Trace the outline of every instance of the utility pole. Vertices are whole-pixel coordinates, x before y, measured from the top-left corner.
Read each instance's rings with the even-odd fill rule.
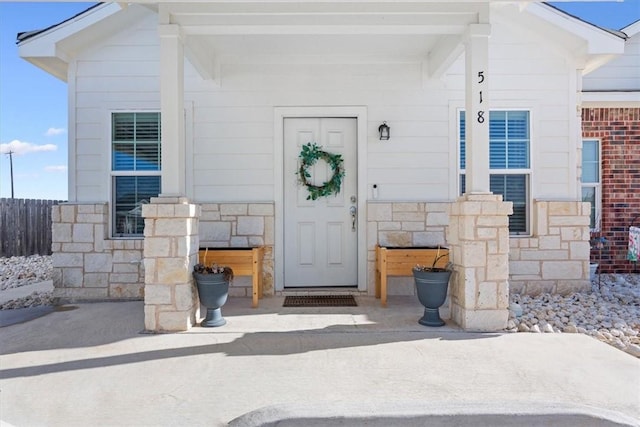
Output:
[[[14,183],[13,174],[12,157],[13,151],[9,151],[7,154],[9,155],[10,163],[10,169],[11,189],[11,197],[13,200],[14,196]]]

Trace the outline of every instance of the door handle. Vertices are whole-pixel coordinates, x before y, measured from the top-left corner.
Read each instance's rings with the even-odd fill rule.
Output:
[[[350,209],[350,213],[352,221],[352,231],[356,232],[356,217],[357,209],[355,206],[351,206]]]

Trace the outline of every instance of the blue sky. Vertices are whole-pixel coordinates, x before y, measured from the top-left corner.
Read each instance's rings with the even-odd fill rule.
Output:
[[[2,153],[7,150],[7,143],[17,153],[13,155],[14,192],[15,198],[33,198],[67,200],[67,94],[66,83],[37,68],[19,57],[15,41],[18,32],[45,28],[64,20],[86,9],[94,3],[0,3],[0,145]],[[1,154],[0,159],[0,197],[11,197],[11,187],[9,155]]]
[[[95,3],[43,3],[37,2],[13,3],[0,1],[0,149],[2,153],[10,149],[16,152],[13,156],[14,192],[15,198],[33,198],[67,200],[67,99],[66,84],[19,58],[15,42],[17,33],[44,28],[69,18]],[[591,2],[551,3],[557,7],[575,16],[600,26],[613,29],[620,29],[640,19],[640,0],[626,0],[622,2]],[[0,197],[11,197],[9,155],[0,154]]]

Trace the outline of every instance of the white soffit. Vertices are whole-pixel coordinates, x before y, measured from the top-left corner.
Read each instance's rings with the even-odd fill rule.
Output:
[[[140,6],[125,7],[117,3],[102,3],[73,18],[35,34],[18,43],[18,54],[23,58],[60,79],[66,82],[68,61],[79,52],[91,47],[94,43],[128,27],[149,11],[148,9]]]

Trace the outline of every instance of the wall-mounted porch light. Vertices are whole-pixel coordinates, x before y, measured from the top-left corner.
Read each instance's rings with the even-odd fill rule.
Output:
[[[387,126],[386,121],[378,127],[379,135],[379,139],[382,140],[389,140],[390,138],[390,129],[388,125]]]

